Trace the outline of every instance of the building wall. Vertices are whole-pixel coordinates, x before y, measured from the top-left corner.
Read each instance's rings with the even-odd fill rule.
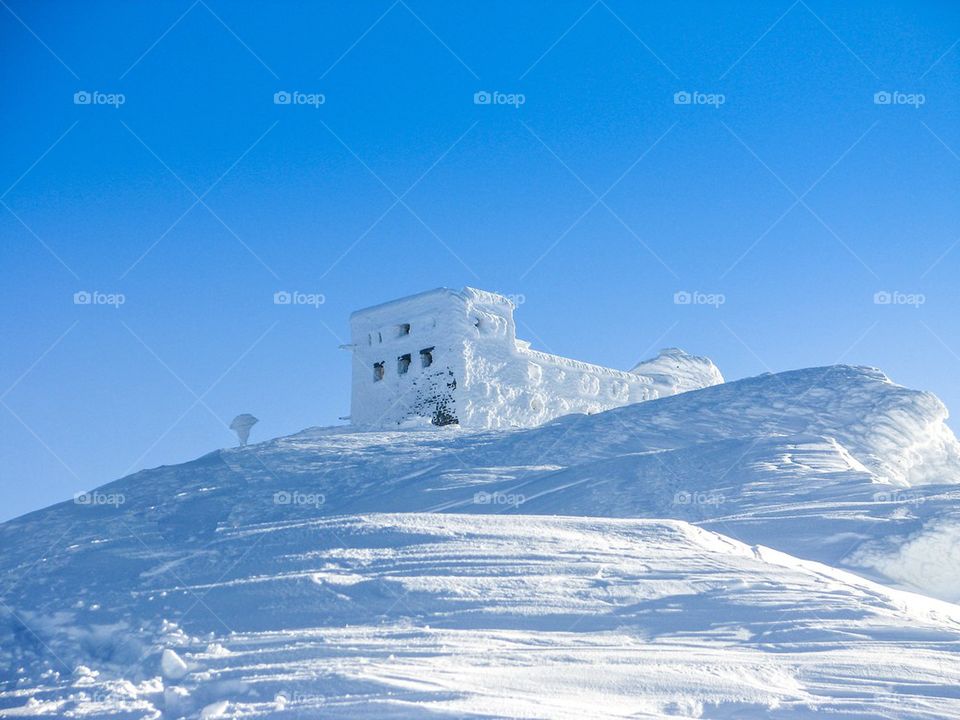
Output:
[[[351,340],[353,355],[351,402],[351,423],[357,425],[389,427],[423,418],[422,422],[440,424],[456,416],[454,381],[463,375],[462,328],[462,301],[454,291],[438,290],[420,294],[358,312],[351,315]],[[432,364],[424,368],[420,351],[431,349]],[[410,363],[406,373],[400,373],[399,358],[410,355]],[[383,378],[374,381],[374,364],[383,362]],[[409,333],[400,329],[409,324]]]

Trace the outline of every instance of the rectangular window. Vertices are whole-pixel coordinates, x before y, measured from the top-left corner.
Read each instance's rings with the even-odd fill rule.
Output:
[[[421,349],[420,352],[421,367],[426,368],[432,365],[433,361],[433,355],[434,347],[428,347],[430,348]]]
[[[397,326],[397,336],[400,337],[405,336],[410,334],[411,326],[409,323],[404,323]]]
[[[402,375],[407,373],[411,362],[411,354],[405,354],[398,357],[398,374]]]
[[[382,380],[384,376],[384,362],[380,362],[374,363],[373,368],[373,376],[374,382],[378,382]]]

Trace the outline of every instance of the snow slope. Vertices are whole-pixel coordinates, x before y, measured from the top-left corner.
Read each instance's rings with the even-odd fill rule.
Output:
[[[468,432],[454,428],[386,433],[319,428],[242,449],[217,451],[189,463],[144,471],[98,489],[87,504],[63,503],[0,525],[2,588],[0,616],[0,715],[15,717],[738,717],[960,717],[960,561],[960,447],[945,423],[946,411],[933,395],[901,388],[873,369],[837,366],[761,376],[524,430]]]

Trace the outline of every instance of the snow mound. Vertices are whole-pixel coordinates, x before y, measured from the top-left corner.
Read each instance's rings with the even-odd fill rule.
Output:
[[[161,670],[165,678],[175,680],[182,679],[188,672],[188,666],[173,649],[167,648],[163,650],[160,663]]]
[[[725,382],[721,372],[709,358],[691,355],[678,348],[668,348],[663,350],[654,358],[640,362],[632,368],[630,372],[650,378],[658,398],[716,385]]]
[[[960,444],[946,423],[947,409],[935,395],[898,386],[876,368],[836,365],[759,376],[605,412],[592,423],[575,416],[557,419],[536,436],[536,444],[563,437],[554,452],[564,462],[584,457],[644,449],[674,449],[701,442],[735,438],[803,435],[833,438],[882,482],[905,487],[934,483],[960,483]]]

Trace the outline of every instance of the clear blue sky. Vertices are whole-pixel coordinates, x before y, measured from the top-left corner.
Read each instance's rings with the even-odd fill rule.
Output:
[[[225,424],[240,411],[258,415],[253,441],[330,423],[349,413],[349,356],[341,350],[350,310],[431,287],[468,284],[526,297],[518,312],[521,334],[539,348],[623,369],[660,347],[674,345],[712,357],[728,378],[842,361],[879,366],[899,383],[936,392],[949,406],[960,410],[960,326],[957,321],[960,216],[960,10],[954,2],[637,3],[620,0],[454,4],[413,0],[344,3],[108,2],[3,2],[0,11],[0,129],[2,161],[0,220],[0,475],[3,519],[47,505],[137,469],[180,462],[235,442]],[[323,293],[321,307],[273,305],[276,290]],[[74,304],[74,292],[122,293],[123,306]],[[674,304],[677,291],[723,294],[723,306]],[[523,105],[474,104],[477,91],[523,94]],[[324,95],[323,105],[273,103],[280,91]],[[886,290],[905,303],[876,304],[873,295]],[[701,93],[697,103],[675,104],[677,92]],[[73,101],[80,91],[102,93],[87,105]],[[875,92],[901,93],[877,105]]]

